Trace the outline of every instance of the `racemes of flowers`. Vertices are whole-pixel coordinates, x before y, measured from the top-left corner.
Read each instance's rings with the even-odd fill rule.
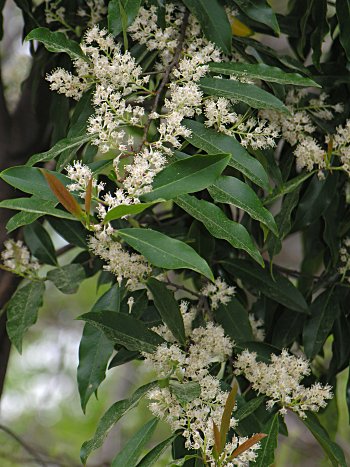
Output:
[[[321,408],[327,407],[327,401],[333,397],[331,386],[318,383],[313,384],[311,387],[306,387],[299,383],[303,378],[311,373],[309,363],[306,359],[289,354],[287,350],[283,349],[281,355],[271,355],[271,363],[265,363],[257,360],[257,353],[246,350],[239,354],[235,363],[235,373],[238,375],[243,374],[251,384],[253,389],[259,393],[267,395],[269,399],[266,406],[271,409],[276,404],[281,406],[280,411],[281,414],[286,414],[288,409],[294,411],[302,418],[306,418],[306,411],[316,412]]]
[[[1,253],[1,257],[2,263],[1,268],[8,271],[26,278],[35,279],[37,278],[37,274],[40,267],[39,262],[34,258],[32,256],[26,245],[21,240],[17,240],[9,239],[4,242],[4,249]]]

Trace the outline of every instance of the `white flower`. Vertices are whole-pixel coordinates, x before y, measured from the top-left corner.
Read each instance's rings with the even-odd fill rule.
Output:
[[[294,152],[296,159],[297,168],[301,169],[305,167],[308,171],[312,171],[316,165],[317,169],[322,169],[326,167],[325,157],[326,155],[325,151],[320,147],[316,140],[310,137],[305,137],[297,146]]]
[[[209,297],[211,302],[211,306],[213,310],[217,309],[220,303],[225,304],[230,303],[231,297],[235,295],[235,286],[229,286],[225,281],[218,277],[214,283],[209,282],[206,286],[202,288],[201,293],[203,295]]]
[[[271,363],[258,362],[256,353],[245,350],[238,356],[235,365],[235,372],[237,375],[242,374],[250,381],[253,389],[260,393],[266,394],[270,399],[267,404],[267,408],[272,408],[276,403],[281,406],[281,413],[285,414],[287,409],[294,411],[302,418],[306,417],[306,411],[316,412],[327,405],[326,400],[333,397],[330,386],[317,383],[308,388],[300,384],[303,377],[310,374],[309,362],[303,358],[290,355],[285,348],[279,356],[271,354]]]
[[[24,243],[20,240],[16,241],[12,239],[4,241],[4,249],[1,253],[1,258],[4,265],[4,268],[16,274],[32,277],[37,275],[36,272],[39,268],[39,264],[37,260],[32,258],[30,252]]]
[[[350,270],[350,237],[346,237],[343,241],[341,247],[339,251],[340,267],[339,266],[338,271],[342,276],[342,280],[347,280],[345,281],[350,282],[350,276],[347,274]]]
[[[248,317],[252,330],[253,335],[256,340],[260,342],[263,342],[265,338],[264,323],[265,322],[261,319],[256,319],[254,315],[255,314],[250,313]]]

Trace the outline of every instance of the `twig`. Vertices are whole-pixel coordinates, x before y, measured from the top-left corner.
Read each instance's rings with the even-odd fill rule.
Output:
[[[29,453],[38,464],[44,467],[47,467],[48,465],[47,463],[43,461],[39,454],[34,451],[31,446],[30,446],[22,439],[10,429],[4,425],[0,424],[0,430],[4,431],[7,434],[23,447],[23,449]]]
[[[201,294],[191,290],[186,287],[185,286],[176,284],[170,281],[171,280],[167,277],[166,276],[167,282],[167,284],[172,287],[178,290],[181,290],[186,292],[190,294],[199,298],[202,296]]]
[[[178,63],[182,49],[185,37],[186,30],[188,25],[189,11],[186,11],[183,17],[183,21],[181,27],[179,39],[177,46],[175,50],[174,57],[172,61],[169,65],[165,70],[164,75],[155,96],[155,99],[151,110],[150,115],[157,111],[161,97],[163,91],[169,80],[170,74],[173,69]],[[149,116],[145,125],[144,130],[142,141],[140,145],[139,150],[140,151],[147,140],[148,133],[151,122],[151,118]]]

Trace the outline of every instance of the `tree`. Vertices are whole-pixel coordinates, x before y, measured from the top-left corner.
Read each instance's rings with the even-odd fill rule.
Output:
[[[348,192],[350,129],[348,101],[349,13],[347,1],[293,2],[285,16],[276,14],[266,2],[184,0],[174,3],[159,1],[93,0],[86,2],[57,1],[35,4],[18,2],[25,20],[24,36],[32,44],[33,66],[17,110],[10,116],[1,98],[2,139],[4,148],[2,208],[20,211],[7,220],[6,230],[18,236],[5,241],[2,256],[6,290],[0,291],[8,337],[20,353],[25,332],[35,323],[45,295],[45,283],[50,280],[62,293],[73,294],[85,278],[98,274],[98,283],[111,287],[81,319],[86,323],[80,345],[77,381],[83,410],[112,368],[137,359],[156,371],[157,378],[138,389],[129,399],[115,402],[101,419],[93,438],[82,445],[81,462],[101,445],[111,427],[143,398],[149,398],[152,417],[116,455],[111,465],[155,465],[164,451],[172,445],[174,465],[273,465],[278,434],[288,434],[283,415],[294,412],[317,439],[333,466],[346,466],[345,455],[321,424],[316,413],[325,409],[337,386],[336,376],[349,365],[350,322],[348,314],[350,255]],[[292,234],[298,234],[303,246],[303,259],[297,271],[284,267],[275,260]],[[174,434],[140,458],[160,418],[169,424]],[[69,264],[62,264],[47,229],[48,224],[68,243],[64,250],[74,249],[76,256]],[[288,37],[289,51],[284,55],[266,45],[265,37],[282,34]],[[332,356],[328,367],[324,355],[324,344],[332,338]],[[9,343],[4,338],[2,356],[4,377]]]

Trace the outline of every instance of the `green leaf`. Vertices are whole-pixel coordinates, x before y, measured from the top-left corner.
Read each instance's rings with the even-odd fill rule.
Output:
[[[125,27],[129,27],[133,22],[137,15],[141,4],[141,0],[110,0],[108,6],[108,28],[109,32],[116,36],[120,34],[124,30],[123,18],[122,14],[124,11],[127,15],[127,19]]]
[[[136,350],[136,351],[152,353],[156,350],[157,346],[161,345],[165,341],[159,335],[147,328],[143,322],[128,314],[115,312],[113,313],[104,310],[97,313],[95,312],[90,312],[82,315],[78,318],[85,321],[103,331],[108,338],[124,346],[131,351]]]
[[[237,299],[232,298],[229,303],[225,305],[221,304],[215,312],[215,320],[223,327],[225,334],[229,336],[234,340],[238,342],[254,340],[251,327],[249,320],[248,312],[243,307]]]
[[[177,302],[176,301],[172,292],[167,289],[166,284],[151,277],[147,282],[147,286],[152,294],[155,305],[163,321],[172,333],[176,340],[180,343],[184,345],[186,341],[185,331],[183,319]]]
[[[106,223],[116,219],[118,219],[124,216],[130,215],[134,215],[138,214],[142,212],[146,209],[154,205],[158,201],[153,201],[148,203],[142,203],[130,205],[120,205],[115,207],[108,211],[104,219],[104,223]]]
[[[336,0],[336,12],[339,24],[340,40],[342,46],[346,54],[348,60],[350,61],[350,36],[349,32],[350,32],[349,26],[350,22],[350,0]]]
[[[118,231],[118,235],[133,248],[147,258],[149,262],[155,266],[166,269],[181,269],[185,268],[193,270],[203,275],[213,281],[213,275],[206,261],[197,254],[195,250],[183,242],[172,238],[160,232],[149,229],[135,228],[126,228]]]
[[[44,228],[39,222],[35,222],[23,228],[24,238],[25,242],[29,248],[31,252],[39,261],[43,263],[52,265],[57,267],[57,261],[55,249],[50,236]]]
[[[49,222],[56,232],[65,240],[69,243],[83,249],[87,249],[87,232],[83,226],[79,222],[62,219],[50,218]]]
[[[295,86],[318,87],[322,87],[314,81],[297,73],[288,73],[279,68],[261,63],[252,64],[248,63],[232,62],[228,62],[216,63],[214,62],[209,64],[210,71],[227,75],[233,75],[252,78],[255,79],[260,79],[267,82],[272,82],[286,85],[290,84]]]
[[[308,413],[307,418],[302,420],[303,422],[313,435],[319,443],[325,452],[334,467],[347,467],[347,463],[343,452],[341,448],[329,438],[329,436],[325,429],[323,428],[318,419],[313,413]]]
[[[75,149],[76,151],[84,144],[92,139],[93,135],[89,134],[88,136],[84,131],[84,134],[74,137],[69,138],[65,138],[59,141],[48,151],[31,156],[25,166],[32,166],[40,162],[45,162],[54,159],[64,151],[69,150]]]
[[[72,220],[77,220],[73,215],[67,212],[60,209],[56,209],[54,205],[58,204],[51,201],[40,199],[36,197],[32,197],[30,198],[21,198],[11,199],[5,200],[0,202],[0,208],[23,211],[43,215],[48,215],[60,218]]]
[[[65,34],[61,32],[53,32],[46,28],[41,27],[31,31],[25,38],[26,41],[32,40],[36,40],[42,43],[48,51],[58,53],[67,53],[73,60],[82,59],[85,61],[88,61],[88,59],[80,47],[78,43],[67,38]]]
[[[303,173],[283,184],[279,186],[275,189],[273,191],[269,196],[264,199],[264,204],[269,204],[273,202],[279,198],[284,195],[292,192],[299,188],[301,184],[313,175],[314,175],[315,171]]]
[[[32,281],[22,287],[18,288],[9,301],[7,307],[7,319],[6,328],[10,340],[20,353],[22,352],[22,342],[24,334],[29,328],[31,326],[36,323],[39,308],[42,306],[43,300],[43,296],[45,289],[45,284],[41,281]]]
[[[72,294],[76,293],[82,280],[86,279],[85,278],[85,271],[82,265],[77,263],[74,263],[50,270],[47,274],[47,280],[52,281],[57,288],[63,293],[68,294]]]
[[[289,309],[299,312],[309,314],[309,308],[304,298],[297,288],[286,278],[277,272],[274,273],[274,281],[268,271],[257,267],[255,264],[247,260],[235,259],[235,260],[223,262],[223,266],[228,272],[236,277],[239,277],[243,282],[248,284],[258,291],[270,298],[285,306]]]
[[[243,397],[239,396],[238,398],[237,396],[237,403],[238,407],[234,414],[235,420],[236,418],[239,422],[243,420],[249,416],[257,410],[265,400],[265,396],[259,396],[254,398],[247,402],[244,401]]]
[[[245,211],[253,218],[263,223],[274,233],[278,236],[278,231],[276,223],[271,213],[267,209],[263,207],[262,203],[252,188],[247,184],[236,178],[227,176],[220,176],[217,180],[208,190],[212,198],[217,202],[231,204]]]
[[[256,109],[273,109],[282,112],[288,113],[289,111],[282,102],[272,94],[254,85],[240,82],[234,80],[213,78],[204,77],[199,82],[200,88],[205,94],[237,100],[243,102]]]
[[[182,160],[177,161],[169,165],[154,178],[152,191],[141,196],[144,201],[153,201],[157,199],[173,199],[177,196],[188,193],[200,191],[206,188],[216,180],[230,161],[230,155],[226,154],[219,154],[206,156],[198,155]]]
[[[255,461],[256,467],[269,467],[274,463],[275,457],[274,453],[277,446],[278,437],[279,429],[279,417],[278,413],[271,418],[262,431],[267,434],[267,437],[263,439],[260,443],[260,449],[257,451],[258,455]]]
[[[311,315],[310,319],[305,323],[303,331],[304,352],[309,360],[312,360],[319,352],[322,348],[333,326],[335,319],[339,316],[340,312],[338,297],[333,287],[332,287],[328,290],[327,290],[317,297],[310,307]]]
[[[84,465],[91,452],[99,448],[102,444],[108,433],[111,429],[122,417],[124,415],[137,405],[141,399],[146,395],[146,393],[155,387],[156,382],[151,382],[141,387],[128,399],[122,400],[115,403],[110,407],[102,417],[98,425],[93,438],[83,443],[80,454],[81,460]]]
[[[208,153],[214,153],[231,154],[231,159],[228,164],[241,172],[256,184],[261,187],[267,190],[269,189],[269,179],[262,165],[243,148],[235,138],[219,133],[212,129],[207,128],[204,124],[193,120],[185,120],[181,123],[191,131],[191,136],[186,138],[192,145],[203,150]]]
[[[30,224],[35,221],[43,215],[43,214],[34,213],[30,212],[20,211],[10,218],[6,225],[6,229],[8,233],[9,233],[24,225],[26,225]]]
[[[168,449],[179,434],[177,433],[176,433],[163,441],[156,446],[144,457],[141,460],[137,465],[137,467],[150,467],[155,465],[157,464],[155,464],[164,452]]]
[[[111,467],[136,467],[138,458],[139,458],[144,448],[147,444],[152,436],[156,427],[158,423],[158,418],[153,418],[147,423],[127,441],[123,448],[112,461]]]
[[[234,0],[236,4],[242,11],[246,15],[253,20],[258,22],[264,24],[273,30],[276,34],[280,34],[280,30],[276,16],[273,11],[269,4],[264,0]]]
[[[201,393],[201,388],[198,382],[190,381],[192,382],[181,383],[177,381],[170,380],[169,385],[170,390],[175,396],[180,403],[185,403],[190,402],[199,397]]]
[[[193,217],[203,223],[207,229],[214,237],[228,241],[234,248],[242,249],[247,252],[250,256],[262,266],[264,267],[264,263],[259,251],[244,226],[228,219],[222,210],[217,206],[205,200],[200,200],[193,196],[187,195],[183,195],[175,199],[176,203]]]
[[[184,0],[185,5],[198,20],[207,39],[217,45],[226,54],[230,54],[231,52],[232,33],[230,24],[227,17],[224,7],[220,5],[217,0],[210,0],[210,2],[203,0]]]
[[[91,395],[94,393],[105,378],[108,362],[114,350],[114,343],[106,337],[104,333],[95,327],[89,324],[85,324],[79,348],[79,365],[77,371],[77,379],[82,409],[85,413],[87,403]],[[120,306],[120,288],[115,284],[103,295],[99,299],[95,304],[91,311],[97,313],[103,310],[114,312],[119,312]]]
[[[54,201],[57,205],[57,199],[51,190],[45,178],[38,167],[15,166],[7,169],[1,172],[0,176],[5,182],[18,189],[26,193],[34,195],[42,200]],[[63,175],[48,170],[47,172],[57,177],[65,186],[70,183],[69,179]]]

